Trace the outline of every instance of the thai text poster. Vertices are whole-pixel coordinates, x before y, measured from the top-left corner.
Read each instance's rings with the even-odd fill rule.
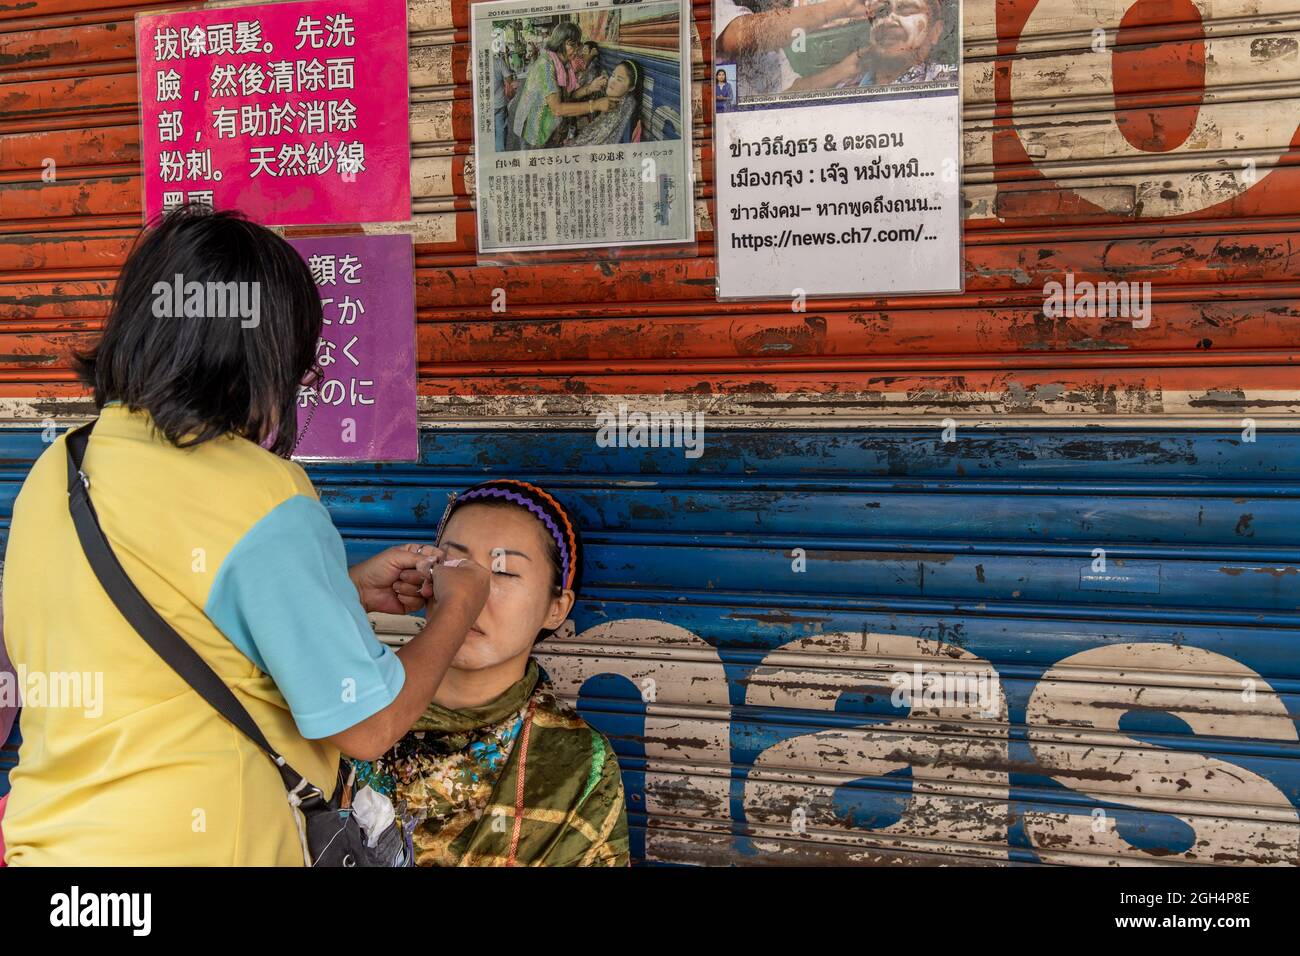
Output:
[[[715,108],[716,235],[719,297],[892,294],[962,290],[961,219],[961,12],[959,0],[822,0],[788,5],[767,0],[713,0],[713,65],[710,80]]]

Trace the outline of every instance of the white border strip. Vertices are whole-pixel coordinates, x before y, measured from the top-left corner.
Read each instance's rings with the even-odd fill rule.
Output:
[[[949,419],[958,426],[982,428],[1195,428],[1241,430],[1251,420],[1257,429],[1300,429],[1300,391],[1257,391],[1217,400],[1232,406],[1215,409],[1216,395],[1200,392],[1165,392],[1159,397],[1163,412],[1103,413],[1066,400],[1040,400],[1017,406],[1003,393],[963,395],[967,406],[977,402],[987,405],[984,409],[955,411],[951,405],[910,401],[902,394],[807,394],[656,395],[440,396],[420,396],[418,402],[421,429],[596,429],[598,413],[617,413],[621,403],[630,411],[670,413],[694,412],[706,415],[706,427],[728,429],[825,429],[848,430],[943,427]],[[0,427],[29,427],[45,423],[61,425],[87,421],[97,413],[87,397],[0,398]]]

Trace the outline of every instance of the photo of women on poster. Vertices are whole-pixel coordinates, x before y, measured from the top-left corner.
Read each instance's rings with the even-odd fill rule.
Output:
[[[471,8],[475,90],[476,168],[480,252],[689,241],[693,236],[690,183],[689,48],[681,0],[593,5],[568,2],[545,4],[510,0],[477,4]]]
[[[715,0],[715,58],[718,65],[732,65],[736,72],[737,109],[756,104],[873,93],[881,94],[951,87],[958,78],[958,6],[955,0],[754,0]]]

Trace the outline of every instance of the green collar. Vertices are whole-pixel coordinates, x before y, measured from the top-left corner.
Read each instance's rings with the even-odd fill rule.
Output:
[[[499,723],[523,708],[535,689],[539,679],[539,666],[530,657],[523,677],[504,691],[498,698],[477,707],[452,710],[432,702],[410,730],[417,732],[426,731],[449,733],[460,733]]]

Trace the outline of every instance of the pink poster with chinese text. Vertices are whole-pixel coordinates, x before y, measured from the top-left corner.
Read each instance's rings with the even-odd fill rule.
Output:
[[[409,91],[405,0],[299,0],[291,2],[141,15],[136,20],[141,103],[145,220],[189,200],[205,202],[217,209],[237,209],[264,225],[289,225],[408,221],[411,217],[409,158]]]

